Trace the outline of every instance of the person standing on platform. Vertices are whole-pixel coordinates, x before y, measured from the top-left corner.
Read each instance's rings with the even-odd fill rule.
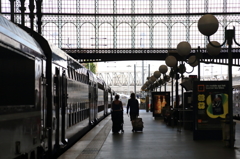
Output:
[[[116,94],[115,99],[112,103],[112,119],[113,123],[112,130],[114,133],[118,133],[121,129],[122,132],[124,132],[123,127],[123,107],[122,103],[119,99],[119,95],[117,95]]]
[[[127,115],[129,111],[130,108],[130,120],[132,123],[132,127],[133,125],[133,123],[135,119],[139,116],[139,103],[135,96],[135,93],[131,93],[130,99],[128,100],[127,109]],[[132,130],[134,133],[134,128]]]

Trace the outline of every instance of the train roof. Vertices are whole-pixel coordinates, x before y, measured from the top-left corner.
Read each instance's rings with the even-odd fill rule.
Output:
[[[55,45],[51,43],[48,41],[50,47],[53,53],[54,54],[58,56],[58,57],[62,59],[67,60],[67,56],[68,57],[66,53]]]
[[[97,77],[94,73],[89,70],[88,69],[89,80],[94,82],[97,83]]]
[[[98,86],[103,89],[107,90],[108,89],[104,80],[103,80],[98,77],[96,77],[97,79]]]
[[[76,70],[80,73],[85,75],[87,76],[88,69],[86,68],[76,60],[70,56],[62,50],[55,45],[54,45],[49,42],[48,42],[50,47],[52,51],[53,57],[53,62],[59,63],[60,65],[65,67],[66,69],[67,65]],[[60,62],[62,61],[65,61],[66,65],[63,65],[65,64]]]
[[[54,60],[63,60],[67,61],[68,65],[69,66],[78,71],[80,71],[78,72],[87,76],[88,75],[89,75],[89,79],[92,81],[97,82],[97,76],[92,72],[84,66],[81,64],[75,59],[59,48],[55,45],[50,43],[51,42],[48,42],[54,56],[52,57],[56,59]]]
[[[102,85],[106,85],[105,84],[104,80],[100,79],[102,78],[96,77],[97,78],[97,82]]]
[[[28,52],[30,54],[34,54],[39,56],[45,56],[41,48],[34,38],[33,38],[26,32],[20,28],[15,24],[11,22],[4,17],[0,14],[0,35],[1,33],[0,40],[1,42],[7,45],[22,51],[24,52]]]

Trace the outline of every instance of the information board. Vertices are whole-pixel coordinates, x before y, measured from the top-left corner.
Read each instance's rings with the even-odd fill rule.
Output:
[[[169,106],[170,104],[170,92],[152,92],[152,99],[153,115],[154,117],[158,117],[162,116],[162,108],[166,107],[164,106]]]
[[[195,132],[198,136],[202,134],[207,136],[206,131],[211,131],[213,132],[207,134],[211,134],[214,136],[214,132],[218,133],[219,136],[222,130],[221,123],[226,117],[226,114],[228,114],[228,81],[194,81],[193,87],[194,115],[194,121],[195,127],[194,125]],[[200,133],[196,131],[201,131],[201,133]]]

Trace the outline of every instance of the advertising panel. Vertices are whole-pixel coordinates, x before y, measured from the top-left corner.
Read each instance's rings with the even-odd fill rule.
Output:
[[[221,121],[225,119],[227,114],[228,114],[228,82],[226,81],[195,81],[194,83],[193,94],[194,101],[195,129],[195,133],[199,135],[203,134],[207,131],[212,131],[212,133],[208,133],[214,135],[213,131],[214,131],[219,134],[221,133]],[[201,131],[201,133],[197,133],[197,131]]]
[[[163,107],[171,105],[170,104],[170,92],[152,92],[152,99],[153,115],[155,117],[160,117],[162,116],[162,112],[161,112]]]

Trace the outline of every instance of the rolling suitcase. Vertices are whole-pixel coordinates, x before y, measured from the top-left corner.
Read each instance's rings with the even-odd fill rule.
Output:
[[[133,131],[143,131],[143,126],[144,128],[142,118],[136,118],[133,123]]]

